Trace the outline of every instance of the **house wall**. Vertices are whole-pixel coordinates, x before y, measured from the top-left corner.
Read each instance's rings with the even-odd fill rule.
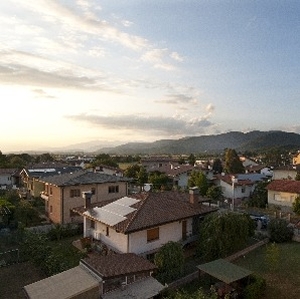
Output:
[[[178,186],[182,188],[184,188],[188,186],[188,181],[189,177],[188,173],[183,173],[179,175],[178,178]]]
[[[115,199],[122,197],[127,195],[127,182],[119,182],[117,183],[94,184],[88,185],[69,186],[63,187],[59,187],[51,185],[45,188],[45,194],[48,195],[48,205],[45,201],[46,207],[46,211],[48,211],[49,217],[52,222],[57,223],[63,224],[75,222],[82,222],[83,220],[81,216],[78,216],[71,211],[73,208],[83,206],[84,204],[84,200],[82,197],[82,192],[92,190],[93,187],[95,191],[95,195],[92,196],[91,203],[99,202],[104,200]],[[109,193],[109,186],[119,186],[119,192],[115,193]],[[71,197],[71,190],[75,189],[79,189],[80,191],[79,196]],[[50,194],[50,188],[52,188],[52,194]],[[52,205],[52,212],[50,211]]]
[[[283,170],[275,169],[277,170],[273,170],[273,175],[272,179],[274,180],[287,179],[295,179],[297,172],[295,169],[291,169],[287,170],[288,169]]]
[[[11,175],[7,173],[7,174],[0,175],[0,185],[12,185],[14,183],[13,180],[12,176]]]
[[[85,217],[84,226],[84,237],[92,236],[95,239],[100,240],[109,247],[121,253],[128,253],[145,254],[157,251],[161,246],[169,241],[177,242],[182,240],[182,222],[177,221],[172,223],[166,224],[159,227],[159,239],[151,242],[147,242],[147,230],[140,231],[129,234],[129,236],[122,233],[118,233],[113,229],[109,227],[109,236],[106,236],[106,225],[99,222],[95,222],[95,229],[90,229],[91,221]],[[190,237],[192,234],[192,219],[187,219],[187,237]]]
[[[250,196],[254,189],[254,185],[243,185],[245,186],[235,185],[234,187],[234,191],[232,185],[220,180],[220,184],[218,185],[222,188],[223,196],[226,198],[246,198]]]
[[[298,194],[285,192],[276,191],[268,190],[268,204],[272,204],[281,206],[292,207],[292,204],[297,196],[298,196]]]

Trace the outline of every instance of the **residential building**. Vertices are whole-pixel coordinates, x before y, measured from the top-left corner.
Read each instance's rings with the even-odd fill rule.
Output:
[[[76,166],[71,166],[64,164],[55,162],[51,163],[43,163],[33,164],[21,170],[20,175],[21,184],[24,188],[22,189],[23,195],[22,197],[30,198],[31,197],[39,197],[41,192],[44,190],[44,185],[41,180],[42,179],[50,176],[63,174],[68,173],[72,173],[83,168]]]
[[[124,196],[116,200],[101,203],[93,205],[86,204],[85,207],[77,208],[73,210],[83,216],[84,220],[84,237],[90,237],[101,242],[114,252],[123,253],[134,253],[149,257],[159,249],[164,244],[169,241],[182,242],[183,245],[194,240],[199,224],[200,219],[205,215],[217,210],[217,209],[200,203],[199,196],[199,191],[196,187],[195,189],[190,190],[190,194],[181,192],[168,191],[162,192],[145,192],[128,196]]]
[[[291,207],[296,197],[300,195],[300,181],[290,180],[274,180],[268,184],[266,188],[267,188],[268,192],[268,204],[272,204],[280,206]]]
[[[0,187],[3,189],[12,188],[13,186],[16,187],[18,183],[18,179],[19,173],[18,169],[14,168],[0,168]]]
[[[234,204],[239,204],[242,200],[250,197],[256,186],[257,182],[263,181],[268,178],[264,174],[252,173],[248,173],[246,174],[237,174],[233,175],[229,174],[224,174],[216,175],[214,180],[214,184],[221,187],[224,198],[230,202],[235,201]]]
[[[40,178],[39,182],[43,184],[44,188],[41,194],[41,198],[45,200],[45,210],[50,220],[54,223],[58,223],[63,224],[77,222],[82,222],[82,217],[72,212],[73,208],[83,205],[84,201],[82,197],[82,193],[88,191],[92,193],[91,200],[92,203],[115,199],[128,194],[128,180],[129,179],[106,174],[93,172],[86,170],[81,170],[74,172]]]
[[[294,180],[296,177],[298,171],[299,173],[300,169],[300,165],[287,165],[285,166],[275,167],[273,170],[273,180],[289,179]]]
[[[292,164],[295,165],[296,165],[300,164],[300,152],[297,153],[297,154],[293,156]]]
[[[153,272],[158,268],[155,265],[143,258],[134,254],[117,254],[105,256],[101,256],[97,253],[93,253],[81,260],[79,266],[26,286],[24,288],[25,293],[27,298],[32,299],[100,299],[133,298],[148,299],[152,298],[160,293],[165,287],[152,277]]]

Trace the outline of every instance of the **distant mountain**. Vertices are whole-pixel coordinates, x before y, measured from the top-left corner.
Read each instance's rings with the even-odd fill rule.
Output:
[[[216,135],[212,135],[192,137],[187,137],[176,140],[160,140],[153,142],[137,143],[133,142],[113,147],[100,149],[97,153],[103,152],[111,154],[126,155],[131,154],[179,154],[202,153],[206,152],[213,153],[219,153],[223,151],[227,148],[232,148],[238,151],[259,151],[270,148],[300,149],[300,136],[299,134],[280,131],[253,131],[248,133],[238,132],[232,132]]]

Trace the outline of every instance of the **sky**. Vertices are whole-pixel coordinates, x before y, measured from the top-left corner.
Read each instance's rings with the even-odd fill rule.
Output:
[[[15,151],[46,150],[84,143],[95,142],[101,147],[122,144],[129,142],[150,142],[162,139],[177,139],[188,136],[198,136],[224,133],[229,131],[278,130],[300,133],[300,2],[296,0],[246,0],[242,1],[226,0],[104,0],[6,0],[0,2],[0,129],[0,149],[3,153]]]

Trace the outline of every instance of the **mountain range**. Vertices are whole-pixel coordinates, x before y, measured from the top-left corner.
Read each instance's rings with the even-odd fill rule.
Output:
[[[145,154],[175,154],[206,153],[221,153],[227,148],[232,148],[238,151],[261,151],[272,148],[294,150],[300,149],[300,135],[296,133],[280,131],[253,131],[245,133],[236,131],[214,135],[207,135],[191,137],[187,137],[175,140],[169,139],[165,139],[152,142],[132,142],[117,146],[103,148],[98,150],[97,153],[104,153],[122,155]]]

